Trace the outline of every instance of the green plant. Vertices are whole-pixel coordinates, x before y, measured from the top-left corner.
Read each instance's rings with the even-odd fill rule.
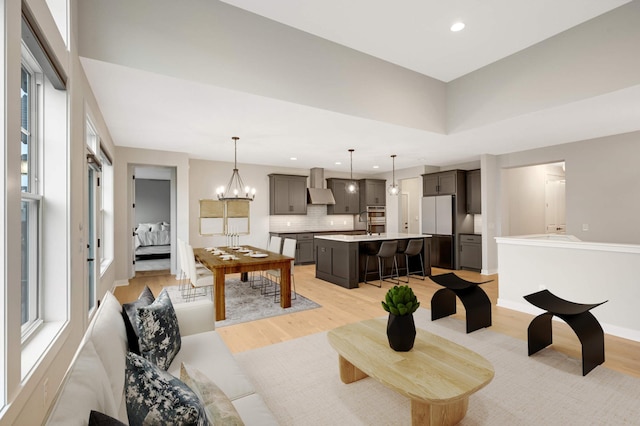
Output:
[[[419,308],[420,304],[412,290],[408,285],[401,286],[395,285],[394,287],[389,289],[387,293],[384,301],[382,301],[382,305],[385,311],[397,316],[402,316],[414,313]]]

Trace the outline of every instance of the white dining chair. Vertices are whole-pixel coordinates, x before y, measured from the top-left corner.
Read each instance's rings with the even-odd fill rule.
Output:
[[[281,270],[277,269],[267,270],[265,273],[267,280],[274,285],[273,293],[270,292],[265,294],[274,296],[274,302],[276,302],[280,292],[279,292],[281,276]],[[296,247],[297,245],[297,240],[289,238],[285,238],[282,248],[282,255],[295,258]],[[296,299],[294,272],[294,259],[291,262],[291,284],[293,297],[291,299]]]
[[[186,260],[188,267],[188,272],[190,285],[186,298],[187,301],[194,300],[198,289],[204,289],[205,295],[207,294],[209,287],[211,287],[211,293],[213,293],[214,280],[212,272],[207,269],[197,269],[193,247],[190,245],[185,243]]]
[[[249,280],[251,287],[255,289],[261,289],[261,291],[264,295],[265,278],[264,271],[257,271],[250,274]],[[276,253],[280,254],[282,249],[282,237],[276,236],[269,236],[269,238],[266,247],[267,251]],[[257,285],[254,283],[258,283]]]
[[[282,238],[278,236],[271,236],[268,246],[267,250],[271,252],[278,253],[282,253]]]

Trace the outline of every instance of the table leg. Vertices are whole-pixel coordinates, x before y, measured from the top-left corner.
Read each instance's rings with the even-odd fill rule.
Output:
[[[280,304],[282,308],[287,308],[291,307],[291,261],[287,260],[287,261],[283,263],[280,269],[281,274],[280,285]]]
[[[444,405],[438,405],[430,404],[415,400],[411,400],[411,412],[412,426],[425,425],[437,425],[448,426],[457,424],[463,419],[466,414],[468,406],[468,396],[452,403]]]
[[[225,294],[225,274],[223,270],[217,267],[214,272],[214,291],[215,317],[216,321],[220,321],[226,319]]]
[[[356,367],[350,362],[344,358],[339,354],[339,368],[341,381],[346,384],[348,384],[357,381],[369,376]]]

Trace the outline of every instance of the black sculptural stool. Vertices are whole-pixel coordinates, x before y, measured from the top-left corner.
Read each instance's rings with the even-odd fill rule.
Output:
[[[594,308],[606,302],[606,301],[594,304],[581,304],[568,301],[558,297],[547,290],[544,290],[524,296],[527,301],[540,308],[547,311],[533,319],[528,328],[528,352],[529,356],[552,344],[552,329],[551,320],[554,315],[562,319],[573,329],[580,341],[582,346],[583,377],[597,366],[604,362],[604,335],[603,330],[598,321],[589,311]]]
[[[467,281],[459,277],[453,273],[448,273],[429,277],[434,282],[444,287],[436,292],[431,299],[431,320],[436,320],[456,313],[456,296],[460,299],[464,306],[466,311],[466,332],[469,333],[482,328],[491,326],[492,322],[491,315],[491,304],[490,300],[486,294],[478,285],[493,281],[491,280],[478,283]]]

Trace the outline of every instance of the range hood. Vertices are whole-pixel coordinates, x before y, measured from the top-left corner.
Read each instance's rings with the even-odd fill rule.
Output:
[[[312,168],[310,171],[310,186],[307,191],[307,200],[308,204],[317,205],[335,205],[335,199],[331,190],[327,188],[324,188],[324,169],[320,168]]]

